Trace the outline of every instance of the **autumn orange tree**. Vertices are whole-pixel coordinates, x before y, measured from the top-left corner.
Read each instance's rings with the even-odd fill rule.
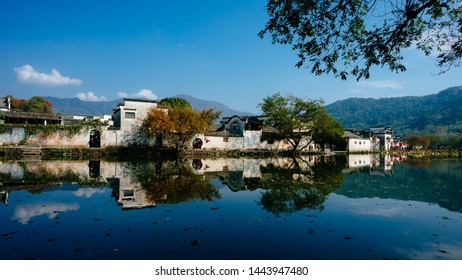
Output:
[[[221,114],[221,112],[217,112],[211,109],[197,111],[191,108],[185,107],[181,107],[177,108],[169,108],[167,112],[156,108],[149,109],[147,116],[143,122],[143,126],[151,136],[159,136],[166,137],[174,143],[178,151],[184,149],[185,143],[191,139],[196,133],[204,133],[214,122]]]
[[[40,96],[35,96],[27,100],[23,99],[17,99],[10,95],[6,96],[9,97],[11,102],[12,108],[13,109],[21,110],[25,112],[46,113],[52,113],[52,106],[51,102],[47,101],[44,97]]]
[[[429,147],[431,142],[431,140],[430,138],[426,136],[422,136],[418,135],[419,136],[410,136],[406,138],[406,140],[409,146],[410,146],[413,148],[421,148],[425,149]]]

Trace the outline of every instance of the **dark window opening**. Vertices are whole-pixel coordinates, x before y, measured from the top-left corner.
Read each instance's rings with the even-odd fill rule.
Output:
[[[128,119],[135,119],[135,112],[125,112],[125,118]]]
[[[90,139],[89,144],[90,148],[100,148],[101,146],[100,132],[96,130],[92,130],[90,133]]]

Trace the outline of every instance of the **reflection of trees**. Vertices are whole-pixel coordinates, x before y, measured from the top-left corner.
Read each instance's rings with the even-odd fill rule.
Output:
[[[203,176],[195,175],[179,163],[171,161],[158,161],[154,163],[144,163],[132,164],[129,168],[135,182],[139,182],[146,193],[147,198],[150,202],[176,204],[183,202],[194,200],[204,200],[211,201],[221,198],[220,194],[213,184]]]
[[[262,168],[262,171],[265,175],[261,186],[268,190],[263,193],[261,200],[259,204],[268,211],[277,215],[284,213],[291,213],[306,209],[322,210],[326,197],[341,185],[343,178],[342,169],[346,163],[338,158],[331,157],[331,158],[319,162],[312,166],[310,170],[304,170],[300,169],[298,164],[295,164],[296,168],[289,169],[277,168]]]

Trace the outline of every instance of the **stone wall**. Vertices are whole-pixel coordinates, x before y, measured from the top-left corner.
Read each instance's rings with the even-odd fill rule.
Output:
[[[89,147],[90,137],[91,131],[96,130],[100,133],[100,147],[124,147],[140,145],[155,145],[155,140],[142,138],[134,130],[126,131],[107,126],[102,127],[97,129],[89,127],[83,127],[79,133],[72,135],[66,130],[53,132],[46,135],[42,132],[38,131],[37,133],[27,136],[26,133],[25,128],[19,127],[6,128],[4,133],[0,133],[0,145],[29,145],[47,147]]]

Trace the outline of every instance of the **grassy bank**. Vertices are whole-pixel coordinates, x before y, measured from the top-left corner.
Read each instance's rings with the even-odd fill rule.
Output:
[[[411,159],[428,158],[462,158],[462,150],[418,150],[400,151],[396,151],[392,150],[394,151],[390,151],[390,154],[398,156],[404,156],[404,155]]]

